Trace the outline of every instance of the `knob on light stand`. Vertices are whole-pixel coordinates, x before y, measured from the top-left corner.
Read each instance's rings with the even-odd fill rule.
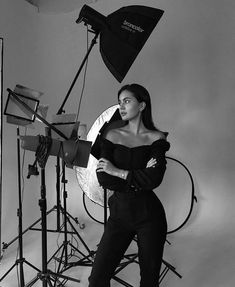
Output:
[[[37,162],[35,161],[33,165],[30,165],[29,163],[28,168],[28,172],[27,179],[29,179],[31,175],[38,176],[39,174],[37,166]]]

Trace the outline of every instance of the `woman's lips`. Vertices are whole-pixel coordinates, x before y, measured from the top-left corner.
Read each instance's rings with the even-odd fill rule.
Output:
[[[126,115],[128,113],[124,112],[120,112],[120,114],[122,117]]]

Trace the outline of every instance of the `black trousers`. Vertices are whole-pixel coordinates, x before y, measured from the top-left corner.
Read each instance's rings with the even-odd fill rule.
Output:
[[[147,191],[139,194],[128,194],[116,193],[109,198],[110,215],[103,235],[99,244],[95,259],[89,279],[89,287],[109,287],[111,278],[114,276],[115,270],[118,266],[133,238],[137,236],[138,253],[141,279],[140,283],[140,287],[158,287],[159,277],[165,240],[166,240],[167,226],[165,214],[163,207],[156,195],[151,191]]]

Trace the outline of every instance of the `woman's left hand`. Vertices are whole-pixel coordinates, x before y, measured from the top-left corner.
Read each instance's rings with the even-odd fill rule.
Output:
[[[98,164],[97,163],[97,167],[96,171],[99,172],[106,172],[107,174],[114,175],[116,171],[117,173],[117,168],[108,160],[104,158],[100,158]]]
[[[146,166],[146,168],[155,167],[156,163],[157,165],[157,160],[155,158],[151,158],[148,162]]]

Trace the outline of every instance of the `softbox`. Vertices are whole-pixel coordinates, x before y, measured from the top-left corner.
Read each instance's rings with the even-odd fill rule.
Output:
[[[131,6],[123,7],[107,16],[106,22],[108,27],[101,31],[100,40],[100,50],[104,63],[117,80],[121,82],[127,73],[138,54],[142,48],[164,12],[163,10],[144,6],[135,5]]]

